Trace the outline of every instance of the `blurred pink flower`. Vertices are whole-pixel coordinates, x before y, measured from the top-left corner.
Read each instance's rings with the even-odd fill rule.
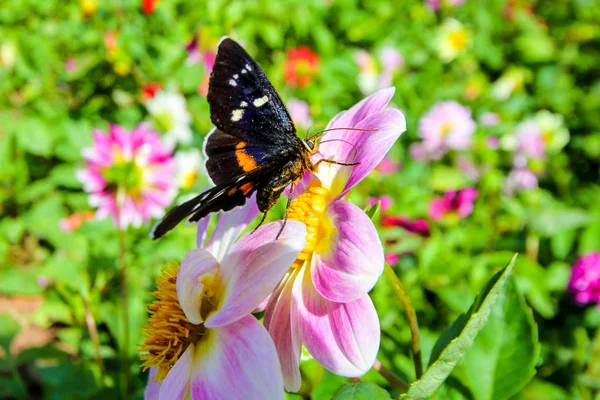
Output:
[[[535,173],[529,169],[525,167],[515,168],[508,175],[504,184],[504,189],[506,193],[510,195],[538,187],[538,179]]]
[[[164,213],[164,208],[170,204],[176,194],[175,179],[175,166],[170,149],[161,142],[158,134],[145,124],[140,124],[130,132],[118,125],[112,123],[108,134],[97,129],[93,131],[93,147],[84,149],[82,153],[87,163],[87,168],[78,170],[75,175],[83,183],[85,192],[90,193],[89,200],[90,205],[97,208],[96,217],[101,219],[112,216],[114,222],[121,230],[130,225],[137,227],[154,217],[161,217]]]
[[[392,174],[400,170],[402,165],[400,162],[397,162],[393,160],[388,156],[387,156],[383,158],[383,160],[375,167],[376,171],[377,171],[383,175],[387,175]]]
[[[387,263],[393,266],[394,265],[396,265],[399,261],[399,255],[395,253],[386,253],[384,257],[386,263]]]
[[[75,230],[79,228],[83,223],[94,219],[94,211],[84,211],[82,212],[75,213],[67,217],[63,218],[59,221],[59,228],[64,232],[70,232]]]
[[[65,61],[65,69],[67,72],[71,72],[75,70],[77,67],[77,63],[74,58],[70,58]]]
[[[463,219],[471,214],[473,210],[474,203],[478,193],[476,188],[470,187],[455,191],[448,191],[441,197],[432,199],[429,206],[429,214],[432,219],[436,221],[440,221],[447,216],[456,216],[460,219]]]
[[[354,53],[354,59],[359,68],[359,74],[357,81],[359,88],[363,94],[367,95],[384,88],[391,86],[393,82],[393,77],[395,72],[404,65],[404,60],[401,54],[394,48],[389,46],[383,48],[379,55],[379,62],[381,67],[378,66],[376,59],[364,50],[359,50]]]
[[[470,144],[472,136],[477,126],[471,117],[471,110],[454,101],[445,101],[435,105],[423,116],[419,122],[419,135],[423,140],[423,144],[424,148],[427,153],[445,152],[449,149],[463,150],[468,148]]]
[[[461,172],[471,179],[476,180],[480,178],[481,172],[475,164],[467,157],[459,156],[456,160],[456,165]]]
[[[312,124],[312,120],[308,103],[294,98],[291,98],[287,103],[287,107],[291,117],[294,123],[299,126],[303,128],[308,128]]]
[[[380,211],[383,212],[387,211],[391,206],[393,202],[393,200],[390,196],[384,195],[385,196],[373,197],[368,198],[368,202],[371,207],[375,206],[379,201],[380,203]]]
[[[533,120],[528,120],[518,125],[515,132],[517,143],[517,151],[528,157],[539,159],[543,158],[545,153],[544,148],[544,143],[541,130],[539,128],[538,124]]]
[[[394,94],[394,89],[384,89],[368,97],[333,119],[326,128],[356,128],[374,130],[367,136],[359,131],[339,130],[327,132],[314,159],[354,160],[361,163],[351,168],[322,163],[305,190],[292,201],[288,216],[292,220],[298,220],[307,224],[307,245],[272,296],[265,313],[265,324],[275,343],[282,366],[285,386],[288,391],[297,391],[301,384],[299,364],[303,344],[316,361],[335,374],[350,377],[361,376],[372,367],[379,349],[380,335],[379,323],[376,311],[368,294],[383,271],[384,263],[383,247],[373,223],[363,210],[344,199],[347,193],[378,165],[405,128],[405,118],[399,110],[386,107]]]
[[[397,226],[402,228],[409,232],[416,234],[423,237],[430,237],[430,232],[429,223],[424,219],[420,218],[412,219],[406,216],[399,216],[387,215],[382,218],[382,226],[387,227]]]
[[[459,6],[463,4],[465,0],[426,0],[426,2],[430,8],[434,12],[438,11],[442,3],[455,7]]]
[[[279,239],[273,241],[283,223],[279,221],[265,225],[237,240],[238,236],[257,213],[255,202],[248,202],[246,206],[220,216],[209,241],[205,243],[208,216],[198,223],[198,248],[187,253],[178,269],[174,267],[167,269],[157,281],[156,301],[151,305],[152,314],[146,327],[146,338],[141,350],[144,367],[152,369],[146,392],[146,399],[182,399],[189,396],[190,400],[217,399],[284,399],[284,391],[281,369],[273,341],[266,330],[251,313],[275,288],[306,244],[306,227],[298,221],[288,221]]]
[[[489,149],[497,149],[499,146],[500,142],[498,138],[499,137],[492,136],[490,136],[486,138],[486,143]]]
[[[600,308],[600,252],[595,251],[586,254],[580,257],[572,267],[570,280],[568,284],[568,289],[571,293],[578,304],[583,305],[591,303],[596,303]]]
[[[206,96],[208,92],[208,83],[216,58],[216,53],[213,49],[212,42],[209,37],[206,41],[208,42],[201,45],[199,42],[199,34],[195,34],[190,42],[186,45],[186,49],[188,56],[186,60],[186,64],[193,64],[202,63],[204,70],[204,77],[198,88],[198,95]]]
[[[499,124],[500,120],[500,118],[498,114],[491,112],[487,112],[483,114],[482,114],[480,118],[480,121],[481,125],[486,126],[495,126]]]

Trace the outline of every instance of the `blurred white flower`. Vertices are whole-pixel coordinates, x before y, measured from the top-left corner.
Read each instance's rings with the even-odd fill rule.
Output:
[[[360,70],[357,82],[359,88],[363,94],[368,95],[373,93],[378,90],[392,86],[393,82],[394,73],[404,65],[404,60],[401,54],[393,47],[388,46],[381,49],[379,56],[379,60],[380,68],[377,60],[367,52],[363,50],[356,51],[354,55],[354,59]]]
[[[543,110],[536,113],[535,120],[541,133],[542,139],[547,152],[551,153],[555,153],[563,149],[570,140],[570,135],[568,130],[564,123],[564,119],[562,115],[552,113],[546,110]]]
[[[179,151],[175,154],[175,158],[177,174],[177,181],[179,186],[183,189],[190,189],[198,179],[198,176],[201,170],[202,158],[200,151],[197,149],[191,149],[186,151]]]
[[[440,59],[445,62],[449,62],[453,60],[470,46],[471,40],[471,35],[470,31],[466,29],[462,23],[454,19],[447,19],[439,29],[436,46]]]
[[[498,100],[507,100],[511,95],[524,86],[527,76],[524,70],[517,68],[510,68],[492,85],[492,96]]]
[[[151,121],[155,129],[162,133],[163,141],[169,146],[174,147],[177,143],[188,144],[192,142],[192,133],[190,128],[191,116],[187,111],[185,98],[180,94],[168,91],[161,91],[156,94],[146,105],[151,117]]]
[[[7,69],[11,69],[15,65],[17,54],[17,50],[16,45],[12,42],[8,41],[3,43],[0,47],[0,65]]]

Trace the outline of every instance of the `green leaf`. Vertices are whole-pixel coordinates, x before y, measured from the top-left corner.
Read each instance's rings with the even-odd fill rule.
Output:
[[[386,400],[391,399],[390,394],[382,388],[374,384],[366,382],[362,382],[358,383],[351,383],[343,385],[335,394],[332,398],[332,400]]]
[[[465,186],[469,184],[469,180],[464,173],[454,168],[442,165],[437,165],[432,167],[429,185],[432,189],[443,192],[450,190],[454,190]]]
[[[538,359],[540,347],[537,337],[538,333],[531,309],[527,306],[513,279],[508,279],[506,286],[506,291],[500,295],[497,306],[495,306],[484,329],[480,331],[472,346],[457,369],[457,373],[463,377],[462,381],[470,387],[475,399],[480,400],[488,400],[509,397],[519,392],[535,374],[535,365]]]
[[[420,379],[412,384],[405,398],[416,399],[426,398],[434,394],[443,383],[473,344],[475,338],[485,325],[494,305],[503,291],[508,277],[512,271],[516,258],[516,254],[507,267],[495,274],[486,284],[467,313],[462,315],[449,327],[443,332],[433,348],[428,368]]]
[[[48,127],[40,118],[30,118],[21,122],[20,126],[16,128],[18,130],[16,135],[19,147],[29,153],[41,156],[48,156],[51,154],[52,146],[52,136]]]
[[[372,206],[367,209],[365,209],[365,212],[370,219],[374,221],[375,219],[376,221],[379,217],[380,211],[380,201],[379,201],[374,205]]]

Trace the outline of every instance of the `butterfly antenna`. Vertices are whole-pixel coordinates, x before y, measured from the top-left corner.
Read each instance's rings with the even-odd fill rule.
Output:
[[[366,132],[374,132],[377,130],[371,129],[350,128],[329,128],[331,129],[327,129],[317,132],[312,136],[307,139],[309,140],[313,140],[311,139],[317,138],[321,136],[325,133],[330,131],[345,130],[355,131]]]
[[[326,140],[319,142],[320,144],[328,142],[336,141],[340,141],[349,145],[353,147],[353,158],[355,161],[357,154],[358,150],[356,145],[348,141],[341,139],[328,139],[330,140]]]

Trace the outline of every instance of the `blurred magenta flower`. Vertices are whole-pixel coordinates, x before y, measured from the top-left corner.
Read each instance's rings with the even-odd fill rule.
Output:
[[[152,125],[157,131],[162,133],[163,141],[173,149],[177,143],[188,144],[192,142],[192,132],[190,127],[191,121],[191,116],[187,111],[185,98],[180,94],[175,92],[163,90],[155,94],[153,98],[146,103],[146,107],[150,115]]]
[[[394,161],[391,157],[387,156],[385,156],[381,162],[377,165],[375,169],[380,173],[383,175],[389,175],[394,173],[400,170],[402,164],[399,162]]]
[[[471,43],[471,32],[460,22],[452,18],[448,18],[440,27],[436,39],[434,43],[437,49],[440,59],[444,62],[449,62],[455,59],[469,47]]]
[[[383,212],[387,211],[391,206],[393,203],[393,199],[389,196],[385,195],[383,196],[375,197],[371,197],[368,199],[368,203],[371,207],[375,206],[379,201],[380,204],[380,211]]]
[[[504,184],[504,192],[510,195],[538,187],[538,178],[536,174],[528,168],[524,167],[517,167],[512,170],[507,177]]]
[[[385,215],[382,219],[382,226],[387,227],[393,227],[395,226],[400,227],[407,231],[418,235],[424,237],[430,237],[430,230],[428,221],[422,218],[412,219],[406,216]]]
[[[443,4],[450,6],[455,7],[459,6],[463,4],[465,0],[426,0],[426,2],[430,9],[435,12],[439,10],[440,6]]]
[[[493,149],[498,149],[500,144],[500,141],[498,137],[492,136],[490,136],[486,138],[486,144],[488,148]]]
[[[346,162],[361,162],[352,168],[322,163],[302,194],[293,200],[288,215],[290,219],[304,222],[307,226],[307,245],[271,297],[266,309],[265,324],[276,345],[282,366],[285,386],[288,391],[297,391],[301,384],[299,367],[302,343],[315,359],[328,370],[341,376],[356,377],[368,371],[373,364],[379,347],[380,335],[379,323],[376,311],[368,294],[383,271],[384,261],[383,247],[373,223],[363,210],[343,199],[350,190],[370,173],[381,161],[405,128],[405,118],[399,110],[385,108],[394,94],[394,89],[386,89],[366,98],[350,109],[337,115],[326,128],[356,128],[374,130],[366,135],[361,131],[344,130],[327,132],[314,160],[323,158]]]
[[[313,122],[310,113],[310,109],[308,103],[291,97],[287,103],[287,108],[295,124],[300,127],[305,129],[311,126],[312,122]]]
[[[448,191],[441,197],[435,198],[430,202],[429,209],[429,214],[432,219],[438,222],[448,216],[451,220],[457,219],[464,219],[472,213],[475,199],[477,198],[478,193],[476,188],[469,187],[455,191]]]
[[[463,150],[467,149],[471,142],[471,138],[476,129],[476,125],[472,118],[470,109],[454,101],[445,101],[435,105],[423,116],[419,122],[419,135],[423,140],[422,144],[426,153],[435,155],[440,153],[444,154],[448,149]]]
[[[287,84],[291,86],[296,86],[302,88],[308,86],[318,71],[320,56],[307,46],[300,46],[300,47],[288,49],[284,65],[284,78]]]
[[[394,265],[396,265],[399,261],[399,255],[395,253],[386,253],[384,257],[385,258],[385,262],[393,266]]]
[[[93,132],[93,147],[84,149],[82,153],[87,163],[87,168],[78,170],[75,175],[83,183],[85,192],[90,193],[89,200],[90,205],[97,208],[96,217],[101,219],[110,216],[121,230],[130,225],[137,227],[154,217],[162,217],[164,208],[170,204],[176,193],[174,176],[175,166],[170,149],[161,142],[158,134],[145,124],[140,124],[131,131],[112,123],[108,134],[96,129]]]
[[[279,239],[273,240],[282,226],[280,221],[265,225],[237,240],[238,235],[258,212],[254,203],[223,215],[219,218],[209,241],[205,244],[208,217],[200,221],[198,229],[198,248],[187,253],[179,267],[175,265],[165,268],[157,280],[156,300],[150,305],[151,316],[145,328],[146,337],[141,349],[142,367],[151,369],[145,399],[180,399],[189,398],[193,400],[216,399],[283,399],[284,393],[281,369],[273,341],[263,326],[250,314],[274,289],[306,244],[306,227],[298,221],[288,221]]]
[[[78,229],[85,222],[93,220],[95,215],[94,211],[87,211],[77,212],[67,217],[63,218],[59,221],[59,228],[64,232],[71,232]]]
[[[568,289],[578,304],[583,305],[591,303],[596,303],[600,308],[600,252],[595,251],[585,254],[578,259],[572,267],[570,280],[568,284]]]

